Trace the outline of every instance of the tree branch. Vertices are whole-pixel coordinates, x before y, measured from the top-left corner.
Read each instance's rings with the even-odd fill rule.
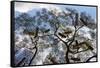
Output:
[[[97,53],[96,55],[94,55],[86,60],[86,62],[90,62],[90,61],[92,58],[97,57]]]
[[[36,51],[35,52],[28,65],[30,66],[37,53],[38,49],[37,47],[37,43],[38,39],[36,40],[34,41],[36,42],[33,42],[33,38],[31,37],[30,36],[32,43],[36,46],[32,49],[36,49]]]

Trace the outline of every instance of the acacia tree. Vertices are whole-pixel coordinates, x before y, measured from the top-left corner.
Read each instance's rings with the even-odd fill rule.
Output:
[[[31,65],[33,64],[32,62],[35,58],[37,54],[38,50],[39,39],[43,39],[43,38],[47,37],[51,38],[52,37],[56,37],[57,40],[60,40],[56,43],[61,42],[66,46],[66,50],[64,50],[65,54],[65,57],[66,61],[64,61],[68,64],[71,63],[70,60],[76,61],[79,62],[79,61],[81,62],[80,58],[78,57],[69,57],[70,52],[71,54],[75,54],[80,53],[90,50],[92,52],[94,49],[92,45],[93,44],[89,44],[91,43],[86,41],[91,41],[88,39],[81,42],[78,42],[80,41],[75,38],[80,35],[77,34],[79,33],[77,32],[85,26],[89,27],[88,26],[88,23],[92,22],[91,21],[91,19],[89,17],[82,13],[80,14],[75,10],[67,8],[66,9],[66,10],[61,12],[57,12],[57,10],[56,9],[49,11],[47,11],[47,10],[43,8],[41,13],[39,10],[36,15],[37,16],[27,18],[23,18],[26,19],[23,21],[25,21],[24,25],[25,25],[24,27],[30,27],[28,26],[27,25],[28,24],[29,26],[29,22],[35,24],[34,27],[36,28],[32,31],[29,31],[28,28],[24,29],[24,33],[23,31],[23,33],[29,35],[31,40],[32,44],[34,44],[34,47],[31,49],[35,49],[35,52],[30,60],[29,64],[27,65]],[[85,62],[89,62],[90,60],[91,59],[98,56],[97,55],[96,53],[93,53],[94,55],[88,58]],[[60,62],[53,60],[55,59],[50,59],[53,64],[57,64]],[[74,27],[74,28],[73,32],[70,27],[68,30],[67,26],[69,26],[69,24]],[[23,60],[21,61],[17,64],[17,66],[21,66],[20,65]],[[85,47],[85,49],[81,50],[78,49],[82,48]],[[44,28],[44,26],[51,27],[49,28]],[[45,25],[42,27],[40,26],[44,24],[48,24],[46,25]],[[64,37],[67,40],[63,40]],[[69,37],[70,35],[71,33],[71,37]],[[68,11],[68,13],[65,12]],[[28,30],[26,32],[25,30],[26,30]],[[50,45],[52,45],[51,43]],[[53,38],[54,39],[56,38]]]

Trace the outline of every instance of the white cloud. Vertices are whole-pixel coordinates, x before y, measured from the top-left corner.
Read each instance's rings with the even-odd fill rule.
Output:
[[[15,11],[24,12],[26,12],[30,10],[34,7],[37,7],[37,5],[33,3],[29,3],[19,2],[15,2]]]
[[[24,12],[26,12],[35,8],[45,8],[49,10],[56,8],[57,10],[61,11],[60,7],[55,6],[57,5],[46,4],[42,4],[38,3],[40,4],[36,3],[28,3],[24,2],[26,3],[22,2],[15,2],[15,11]]]

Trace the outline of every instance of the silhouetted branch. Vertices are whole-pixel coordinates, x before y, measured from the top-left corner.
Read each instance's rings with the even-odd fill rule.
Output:
[[[31,59],[28,65],[30,66],[37,53],[38,50],[37,47],[35,47],[36,49],[35,53]]]
[[[66,58],[66,61],[67,63],[70,63],[68,56],[69,52],[71,52],[69,46],[72,45],[73,42],[75,41],[76,34],[78,30],[83,27],[83,25],[78,28],[76,26],[78,25],[76,25],[76,22],[74,22],[74,20],[72,16],[70,16],[72,20],[72,21],[75,25],[74,24],[75,32],[74,32],[74,35],[72,36],[71,40],[69,40],[66,42],[66,45],[67,45],[67,52],[66,52],[66,57],[65,58]],[[77,17],[78,18],[78,17]],[[78,20],[77,20],[78,21]],[[69,42],[70,42],[70,43]],[[69,44],[68,44],[69,43]]]
[[[78,19],[77,18],[79,17],[76,18],[77,20],[75,20],[75,23],[73,17],[71,17],[73,24],[74,22],[74,27],[75,29],[74,34],[71,39],[70,41],[72,41],[67,45],[71,45],[75,39],[77,31],[81,28],[83,27],[83,25],[78,28],[75,26],[77,26],[76,23],[78,23]],[[76,13],[76,15],[77,15],[77,14]],[[68,40],[68,42],[69,42],[69,41]]]
[[[94,55],[86,60],[86,62],[90,62],[91,59],[95,57],[96,59],[97,55],[98,54]]]
[[[77,30],[76,31],[76,27],[75,26],[75,30],[74,34],[71,39],[69,44],[67,45],[69,46],[74,42]],[[69,41],[68,40],[68,42],[69,42]]]
[[[36,46],[32,49],[36,49],[36,51],[35,52],[28,65],[30,66],[37,53],[38,49],[37,47],[37,43],[38,39],[36,40],[34,41],[36,42],[33,42],[33,38],[31,36],[31,39],[32,43]]]
[[[84,25],[81,26],[76,29],[76,31],[77,31],[83,27]]]
[[[54,35],[61,41],[66,44],[66,42],[60,38],[57,34]]]

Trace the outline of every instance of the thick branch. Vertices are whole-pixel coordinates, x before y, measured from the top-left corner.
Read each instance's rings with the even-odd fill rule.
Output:
[[[38,49],[37,47],[37,43],[38,39],[34,42],[33,43],[33,38],[31,36],[31,40],[34,45],[36,46],[33,48],[37,50],[35,52],[28,65],[30,66],[37,53]]]
[[[59,28],[59,23],[57,28],[57,25],[56,27],[55,25],[56,29],[54,33],[55,36],[61,41],[65,44],[67,49],[65,58],[67,63],[70,63],[68,56],[69,50],[69,46],[66,44],[68,43],[63,40],[56,34]]]
[[[37,53],[38,50],[37,47],[35,47],[36,49],[35,53],[31,59],[28,65],[30,66]]]

